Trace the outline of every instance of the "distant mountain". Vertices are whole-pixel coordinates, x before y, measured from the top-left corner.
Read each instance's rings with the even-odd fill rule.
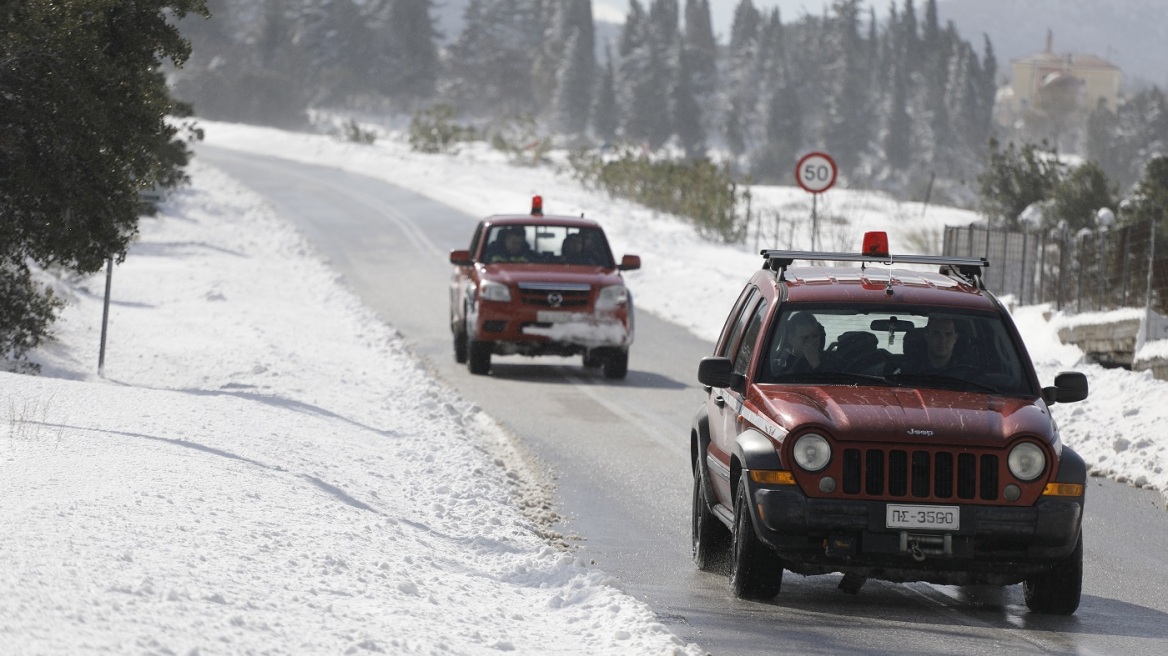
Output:
[[[981,33],[989,34],[1002,72],[1008,73],[1011,59],[1041,52],[1045,49],[1048,28],[1053,36],[1053,52],[1057,54],[1071,53],[1096,55],[1116,65],[1125,73],[1127,85],[1137,87],[1155,83],[1163,89],[1168,86],[1168,4],[1165,0],[941,0],[938,4],[938,15],[943,25],[952,19],[963,38],[979,46]]]

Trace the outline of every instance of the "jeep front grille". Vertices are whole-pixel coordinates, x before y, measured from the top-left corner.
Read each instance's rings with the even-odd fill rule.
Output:
[[[870,448],[866,449],[851,448],[842,450],[843,475],[841,488],[844,494],[891,498],[926,498],[994,501],[998,498],[999,457],[995,454],[963,452]]]
[[[561,283],[519,283],[521,299],[524,304],[552,308],[579,308],[588,306],[591,291],[591,286],[587,284]]]

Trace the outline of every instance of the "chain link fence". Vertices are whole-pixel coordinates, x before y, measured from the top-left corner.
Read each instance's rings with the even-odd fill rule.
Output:
[[[1156,224],[1151,221],[1097,230],[1018,231],[975,224],[962,227],[946,227],[943,242],[944,255],[986,257],[991,265],[985,272],[985,285],[997,295],[1013,295],[1021,305],[1049,303],[1057,310],[1075,313],[1111,310],[1128,307],[1148,308],[1168,315],[1168,234],[1158,234]]]

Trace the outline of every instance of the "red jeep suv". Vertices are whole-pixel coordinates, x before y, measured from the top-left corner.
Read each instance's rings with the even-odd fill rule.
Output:
[[[985,259],[888,254],[887,237],[874,232],[861,254],[764,250],[765,266],[751,278],[730,313],[712,356],[702,359],[697,375],[707,395],[691,430],[693,559],[702,570],[729,559],[731,591],[738,597],[768,599],[779,593],[784,569],[803,575],[843,573],[839,588],[855,594],[867,578],[947,584],[1023,585],[1026,604],[1035,613],[1072,614],[1079,605],[1083,565],[1082,518],[1086,477],[1084,460],[1061,442],[1050,406],[1085,399],[1088,385],[1082,373],[1061,372],[1050,387],[1042,387],[1009,313],[980,281]],[[932,272],[892,267],[899,264],[932,265]],[[822,266],[831,261],[854,263],[850,266]],[[807,259],[821,266],[791,266]]]
[[[479,222],[468,249],[450,252],[450,262],[456,266],[450,288],[450,318],[456,362],[466,363],[471,374],[489,373],[492,354],[583,356],[584,366],[601,367],[606,378],[622,379],[627,375],[629,349],[634,335],[632,296],[619,272],[640,268],[640,258],[626,254],[617,265],[599,223],[579,216],[543,216],[541,197],[534,197],[531,215],[493,215]]]

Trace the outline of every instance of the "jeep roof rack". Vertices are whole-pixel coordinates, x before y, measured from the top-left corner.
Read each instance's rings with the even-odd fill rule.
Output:
[[[785,270],[796,260],[851,262],[860,262],[862,270],[865,264],[871,262],[889,265],[900,264],[926,264],[938,266],[941,274],[951,277],[956,276],[982,290],[986,290],[982,278],[982,269],[990,267],[986,257],[972,257],[889,254],[886,233],[870,232],[865,234],[863,252],[855,253],[763,249],[764,267],[776,274],[776,280],[782,280]]]

